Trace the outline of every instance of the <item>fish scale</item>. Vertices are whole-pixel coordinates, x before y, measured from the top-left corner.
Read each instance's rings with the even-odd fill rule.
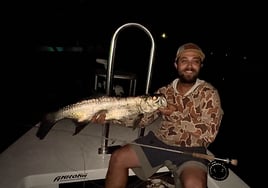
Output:
[[[57,111],[46,114],[40,123],[36,136],[42,139],[46,136],[52,127],[59,121],[63,119],[70,119],[76,124],[76,129],[74,135],[79,133],[87,124],[89,124],[92,118],[93,117],[102,113],[105,113],[105,121],[107,122],[111,121],[111,122],[119,124],[123,126],[132,127],[136,127],[145,113],[151,113],[155,111],[160,107],[164,107],[167,106],[167,102],[164,96],[160,95],[154,95],[150,96],[123,97],[111,97],[107,96],[80,101],[74,104],[68,105]]]

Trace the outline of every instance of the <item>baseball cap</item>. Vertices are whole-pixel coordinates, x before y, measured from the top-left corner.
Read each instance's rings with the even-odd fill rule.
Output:
[[[203,61],[205,57],[205,55],[202,50],[199,46],[193,43],[188,43],[184,44],[178,48],[176,55],[176,61],[184,52],[188,52],[190,51],[198,53],[198,54],[200,57],[201,61]]]

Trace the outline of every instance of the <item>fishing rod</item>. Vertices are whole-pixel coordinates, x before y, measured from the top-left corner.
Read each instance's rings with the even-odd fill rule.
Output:
[[[216,157],[213,155],[199,153],[193,152],[188,152],[166,148],[155,146],[144,144],[137,143],[133,142],[128,142],[124,140],[115,139],[109,138],[105,138],[103,139],[109,140],[113,140],[113,144],[115,141],[119,141],[122,142],[126,144],[130,144],[139,146],[144,147],[156,149],[170,152],[182,154],[189,155],[193,157],[198,158],[205,159],[209,161],[208,166],[208,172],[211,177],[216,180],[221,181],[225,180],[229,175],[229,169],[226,165],[226,164],[230,164],[236,166],[238,162],[236,159],[231,159],[227,158],[225,159]],[[169,168],[168,169],[173,173],[174,176],[173,170],[170,169],[171,166],[177,166],[174,164],[165,165]],[[170,161],[169,161],[169,162],[173,163]]]
[[[225,159],[216,157],[213,155],[199,153],[193,152],[187,152],[179,150],[170,149],[166,148],[144,144],[137,143],[133,142],[128,142],[125,140],[116,139],[112,138],[106,138],[108,137],[104,138],[107,140],[118,141],[122,142],[126,144],[130,144],[144,147],[156,149],[164,151],[168,151],[170,152],[184,154],[189,155],[193,157],[204,159],[211,161],[215,160],[224,162],[232,165],[237,166],[238,162],[237,159],[231,159],[227,158]]]
[[[230,164],[236,166],[238,162],[236,159],[228,159],[230,158],[225,159],[216,157],[213,155],[200,153],[192,152],[188,152],[166,148],[160,147],[144,144],[136,143],[132,141],[130,142],[128,141],[115,138],[110,138],[103,136],[92,135],[90,134],[85,134],[81,133],[85,136],[88,136],[100,138],[100,137],[104,140],[109,141],[111,141],[112,146],[110,146],[110,150],[112,148],[113,151],[123,145],[130,144],[139,146],[144,147],[156,149],[165,151],[183,154],[198,158],[205,159],[209,161],[208,166],[208,172],[210,176],[211,177],[216,180],[221,181],[226,179],[229,175],[229,169],[227,165],[225,164]],[[170,165],[163,164],[169,168],[171,166],[175,166],[174,168],[176,168],[176,164],[168,164]],[[117,146],[112,145],[116,142],[121,142],[124,144],[120,145],[115,145]],[[60,130],[63,131],[67,131],[65,130]]]
[[[225,163],[234,165],[235,166],[237,165],[238,161],[235,159],[228,159],[230,158],[224,159],[216,157],[213,155],[199,153],[193,152],[188,152],[177,150],[176,150],[165,148],[154,146],[143,144],[136,143],[132,142],[131,142],[128,144],[136,145],[140,146],[145,147],[161,150],[166,151],[177,153],[183,154],[190,155],[193,157],[204,159],[206,159],[210,161],[216,160],[225,162]]]
[[[166,151],[183,154],[192,156],[193,157],[204,159],[211,161],[219,161],[223,162],[227,164],[230,164],[234,166],[237,166],[238,162],[237,159],[232,159],[226,158],[226,159],[215,157],[214,155],[198,153],[194,152],[187,152],[179,150],[170,149],[166,148],[144,144],[134,143],[136,142],[131,142],[124,140],[116,138],[110,138],[103,136],[98,136],[94,135],[84,134],[84,135],[101,138],[108,141],[111,141],[113,145],[117,140],[117,142],[121,142],[124,144],[129,144],[141,146],[149,148],[151,148]]]

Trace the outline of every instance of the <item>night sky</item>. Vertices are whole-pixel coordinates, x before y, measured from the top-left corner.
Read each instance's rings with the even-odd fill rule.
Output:
[[[216,141],[210,147],[213,152],[220,157],[233,157],[238,159],[240,165],[231,168],[236,172],[251,186],[257,182],[253,180],[255,166],[254,161],[259,160],[247,150],[261,143],[259,129],[255,127],[263,124],[264,112],[260,109],[266,95],[263,91],[264,79],[264,62],[258,60],[264,47],[260,47],[265,39],[264,20],[265,16],[261,5],[245,4],[237,6],[226,3],[220,3],[207,5],[194,3],[182,4],[179,0],[175,5],[174,1],[145,5],[136,1],[128,1],[117,5],[113,3],[94,3],[84,0],[78,1],[44,1],[32,4],[10,5],[11,11],[14,15],[7,23],[8,34],[6,38],[9,46],[8,51],[11,55],[7,58],[8,78],[4,84],[10,110],[15,110],[10,106],[16,106],[17,113],[15,118],[8,114],[15,126],[5,128],[4,134],[14,135],[0,145],[3,150],[18,137],[37,123],[44,113],[57,108],[87,97],[92,94],[95,63],[97,57],[108,58],[111,39],[116,29],[124,24],[133,22],[141,24],[149,30],[154,38],[156,47],[150,92],[169,82],[177,76],[172,66],[177,48],[185,42],[194,42],[200,45],[206,54],[203,71],[201,77],[217,87],[221,95],[223,108],[225,112],[221,130]],[[147,68],[149,58],[150,42],[147,36],[140,29],[130,28],[123,31],[118,37],[115,64],[115,69],[122,69],[137,73],[138,77],[137,94],[143,94]],[[47,52],[44,47],[63,47],[63,52]],[[80,47],[81,51],[75,52],[72,47]],[[160,37],[163,32],[167,33],[167,38]]]

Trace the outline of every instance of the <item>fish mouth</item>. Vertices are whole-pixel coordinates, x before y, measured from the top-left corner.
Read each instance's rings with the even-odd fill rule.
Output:
[[[155,99],[157,104],[160,106],[158,107],[166,107],[167,105],[167,101],[164,95],[160,94],[158,95],[153,96],[153,99]]]
[[[143,99],[139,105],[141,106],[139,107],[141,112],[143,113],[152,112],[156,110],[160,107],[162,107],[167,106],[167,102],[165,96],[161,94],[156,94],[152,96],[148,96],[144,98],[146,99]]]

